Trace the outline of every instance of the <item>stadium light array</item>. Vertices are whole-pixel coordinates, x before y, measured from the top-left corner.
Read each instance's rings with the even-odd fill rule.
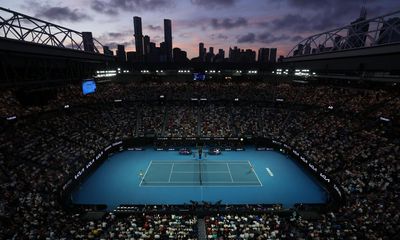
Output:
[[[14,114],[14,116],[10,116],[6,118],[6,120],[11,121],[11,120],[15,120],[17,118]]]
[[[150,73],[150,71],[148,70],[141,70],[141,73]]]
[[[390,122],[390,119],[385,117],[380,117],[379,119],[382,121],[386,122]]]
[[[310,70],[308,69],[295,69],[295,74],[293,75],[298,76],[302,76],[306,77],[310,76]]]
[[[96,71],[96,75],[95,78],[113,77],[117,75],[117,70],[98,70],[100,71]]]

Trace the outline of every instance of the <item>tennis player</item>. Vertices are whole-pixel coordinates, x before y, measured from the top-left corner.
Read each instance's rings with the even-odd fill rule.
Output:
[[[139,178],[143,181],[141,182],[144,182],[144,174],[142,170],[140,170],[139,174]]]

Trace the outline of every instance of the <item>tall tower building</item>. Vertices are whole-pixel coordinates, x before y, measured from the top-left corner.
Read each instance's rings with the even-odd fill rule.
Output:
[[[169,19],[164,19],[164,33],[166,57],[166,61],[168,62],[172,62],[172,33],[171,20]]]
[[[150,52],[150,37],[147,35],[145,35],[143,39],[144,39],[144,55],[148,55]]]
[[[268,62],[273,63],[277,62],[276,61],[277,55],[277,48],[271,48],[270,50],[270,54],[269,58],[270,56],[270,61]]]
[[[363,6],[360,12],[360,16],[355,21],[351,22],[351,27],[348,32],[348,36],[346,49],[347,48],[352,48],[365,47],[366,37],[367,39],[367,33],[369,29],[369,22],[366,22],[367,12],[365,6]]]
[[[144,52],[143,44],[142,25],[141,18],[137,16],[136,15],[133,19],[134,27],[134,33],[135,41],[136,53],[139,61],[143,61],[143,50]]]
[[[126,61],[126,57],[125,46],[123,45],[117,45],[117,60],[121,65],[121,63],[125,63]]]
[[[269,48],[260,48],[258,52],[258,61],[259,63],[263,63],[265,64],[269,62]]]
[[[204,46],[204,43],[199,43],[199,58],[200,62],[204,62],[205,60],[206,50]]]

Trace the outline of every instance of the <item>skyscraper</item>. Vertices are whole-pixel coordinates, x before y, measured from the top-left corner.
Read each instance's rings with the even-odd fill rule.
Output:
[[[150,37],[147,35],[145,35],[143,39],[144,41],[144,55],[147,56],[150,52]]]
[[[164,19],[164,33],[166,57],[166,61],[168,62],[172,62],[172,33],[171,20],[169,19]]]
[[[108,48],[110,47],[106,46],[103,46],[103,53],[104,55],[113,56],[113,51]]]
[[[117,45],[117,61],[120,63],[125,63],[126,61],[126,57],[125,46],[123,45]]]
[[[134,30],[135,44],[137,56],[140,62],[141,61],[143,60],[143,50],[144,52],[143,45],[143,40],[142,29],[142,25],[141,18],[137,16],[136,15],[133,19],[134,23]]]
[[[276,62],[277,52],[277,48],[271,48],[270,51],[270,58],[269,62],[271,63],[275,63]]]
[[[92,34],[92,32],[82,32],[82,35],[84,47],[84,51],[89,52],[94,52],[94,44]]]
[[[353,48],[364,47],[369,27],[369,22],[365,22],[367,14],[366,8],[362,7],[359,18],[358,17],[355,21],[351,22],[351,27],[348,32],[348,38],[346,48]]]
[[[258,62],[261,63],[265,64],[269,62],[269,48],[260,48],[258,52]]]
[[[206,50],[204,46],[204,43],[199,43],[199,60],[200,62],[204,62],[205,60]]]
[[[177,63],[184,63],[188,61],[187,57],[187,53],[184,51],[183,51],[179,48],[174,48],[173,50],[174,62]]]

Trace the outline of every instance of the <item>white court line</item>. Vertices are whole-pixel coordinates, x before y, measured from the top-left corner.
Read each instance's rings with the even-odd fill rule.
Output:
[[[170,182],[173,170],[174,166],[174,163],[173,163],[170,171],[169,178],[168,182]]]
[[[186,181],[173,181],[175,182],[170,182],[172,184],[177,183],[188,183],[195,184],[196,187],[199,183],[200,182]],[[230,184],[233,182],[219,181],[214,181],[212,182],[203,182],[206,184],[213,184],[217,183],[222,184]],[[250,183],[254,183],[258,185],[259,185],[259,182],[253,181],[241,181],[239,182],[234,182],[235,184],[237,183],[241,184]],[[169,182],[163,181],[151,181],[153,182],[149,182],[149,184],[168,184]],[[161,185],[160,187],[165,187]]]
[[[150,162],[143,177],[142,178],[140,183],[139,186],[141,186],[144,179],[147,174],[148,171],[152,163],[152,161],[150,161]]]
[[[231,173],[230,168],[228,163],[226,163],[227,167],[229,171],[230,179],[231,177],[231,181],[233,184],[233,178]]]
[[[172,173],[198,173],[196,174],[201,173],[230,173],[227,171],[205,171],[197,172],[181,171],[175,171]]]
[[[267,171],[272,178],[274,176],[272,172],[269,168],[266,168]]]
[[[173,164],[171,163],[180,164],[198,164],[198,162],[194,160],[195,161],[187,162],[180,162],[179,160],[177,161],[167,161],[169,162],[163,161],[153,161],[152,165],[159,164]],[[201,164],[219,164],[227,164],[225,163],[234,164],[248,164],[248,162],[225,162],[227,161],[219,162],[220,161],[211,162],[205,161],[207,162],[201,162]]]
[[[189,187],[191,188],[196,187],[207,188],[220,187],[224,188],[241,187],[247,187],[245,188],[252,187],[261,187],[261,185],[259,183],[251,185],[214,185],[210,186],[206,185],[199,185],[198,183],[194,185],[155,185],[157,186],[148,185],[140,186],[143,187],[156,187],[160,188],[160,187],[164,188],[173,187],[180,187],[178,188],[185,187]],[[256,183],[255,181],[254,183]],[[220,184],[219,182],[218,184]]]
[[[263,186],[257,174],[254,169],[254,168],[251,164],[249,160],[248,163],[250,166],[251,166],[254,173],[261,186]]]

